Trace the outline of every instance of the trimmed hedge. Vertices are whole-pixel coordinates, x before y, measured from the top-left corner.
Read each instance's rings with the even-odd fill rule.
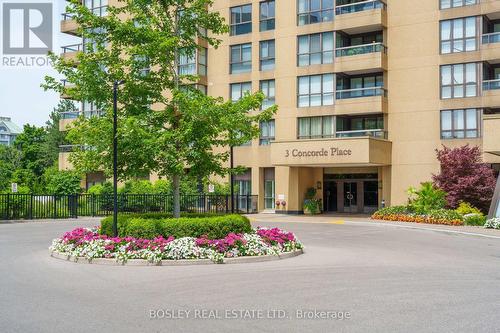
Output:
[[[252,228],[249,220],[245,216],[239,215],[234,215],[190,217],[173,218],[171,217],[161,217],[157,214],[147,217],[143,215],[139,217],[128,217],[120,216],[118,222],[118,231],[120,237],[131,236],[131,237],[152,239],[159,236],[167,237],[172,236],[176,238],[187,237],[197,237],[206,236],[210,239],[221,239],[232,233],[242,234],[251,232]],[[101,233],[106,234],[110,231],[112,232],[112,219],[107,218],[102,220],[101,229]]]
[[[126,227],[129,221],[139,218],[144,219],[173,219],[173,213],[155,212],[150,213],[141,213],[123,214],[119,214],[117,220],[118,232],[120,236],[126,234]],[[109,216],[101,220],[101,233],[109,236],[113,236],[113,216]],[[223,216],[223,214],[211,213],[181,213],[181,217],[189,217],[193,218],[206,217],[210,217]]]

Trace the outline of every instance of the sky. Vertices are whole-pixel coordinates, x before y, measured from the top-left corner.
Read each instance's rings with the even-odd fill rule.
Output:
[[[45,92],[40,86],[46,75],[61,78],[50,66],[37,67],[29,66],[20,66],[10,67],[2,66],[3,62],[0,62],[0,116],[4,116],[11,117],[13,122],[21,126],[28,123],[41,126],[48,120],[48,116],[52,110],[59,102],[59,94],[52,91]],[[27,1],[5,0],[0,0],[0,4],[16,2],[19,3],[53,3],[53,22],[52,27],[53,45],[52,50],[58,55],[61,51],[61,46],[79,43],[80,39],[60,32],[60,27],[61,15],[65,10],[67,2],[62,0],[33,0]],[[0,57],[4,57],[3,49],[0,49]],[[0,34],[1,40],[4,34]],[[1,29],[6,29],[2,25]],[[14,33],[20,33],[19,30]]]

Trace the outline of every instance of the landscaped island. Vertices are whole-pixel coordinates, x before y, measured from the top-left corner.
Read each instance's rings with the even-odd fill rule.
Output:
[[[99,258],[113,259],[120,264],[133,259],[141,259],[154,264],[158,264],[164,260],[203,259],[208,259],[216,263],[222,263],[225,258],[264,256],[277,256],[302,250],[302,245],[292,233],[275,228],[260,228],[252,229],[248,218],[240,215],[183,217],[176,219],[172,218],[166,214],[148,214],[120,216],[118,227],[119,233],[118,237],[111,236],[111,218],[104,218],[100,227],[92,228],[78,228],[66,233],[60,238],[55,239],[49,249],[53,253],[70,258],[84,258],[90,261]]]

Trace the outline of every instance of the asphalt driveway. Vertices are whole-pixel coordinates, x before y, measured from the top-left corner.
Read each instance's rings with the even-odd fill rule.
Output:
[[[93,226],[99,221],[79,219],[75,221],[37,222],[0,224],[0,332],[306,332],[500,332],[500,239],[433,231],[356,223],[334,224],[330,223],[280,222],[275,219],[269,223],[296,233],[306,246],[306,254],[294,258],[278,261],[246,264],[166,267],[103,266],[70,263],[49,257],[47,249],[52,239],[75,226]],[[259,217],[258,225],[265,225],[265,218]]]

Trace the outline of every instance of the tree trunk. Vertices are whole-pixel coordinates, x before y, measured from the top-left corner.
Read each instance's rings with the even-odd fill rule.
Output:
[[[178,175],[174,175],[173,178],[173,214],[174,218],[179,218],[180,216],[180,176]]]

